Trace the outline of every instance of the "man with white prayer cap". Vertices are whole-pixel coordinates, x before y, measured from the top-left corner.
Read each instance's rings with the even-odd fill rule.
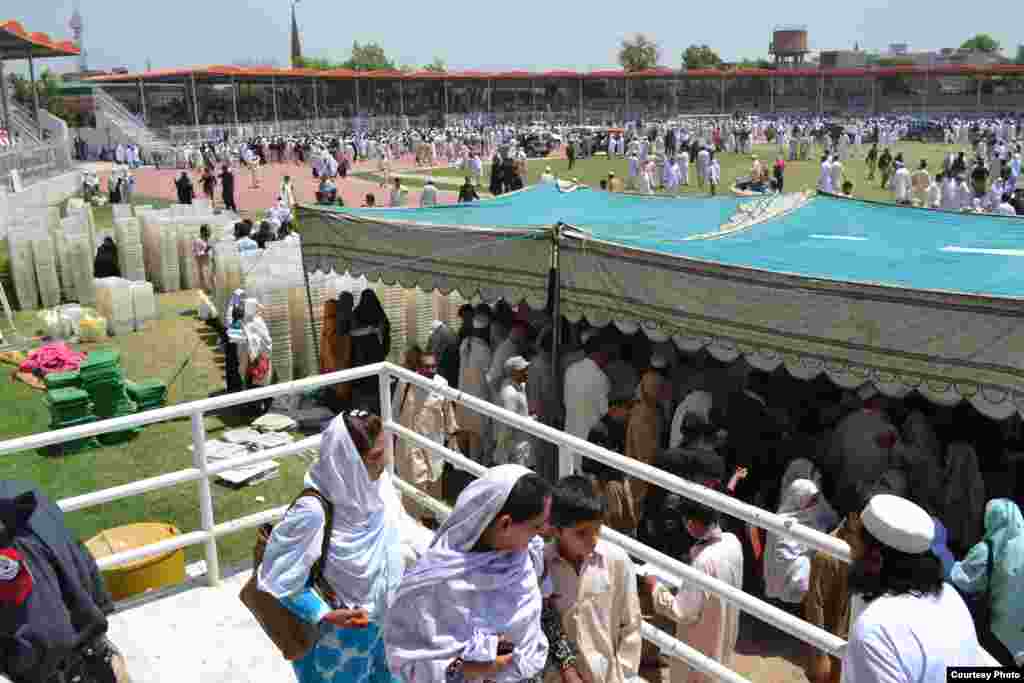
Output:
[[[931,549],[935,533],[934,521],[924,509],[904,498],[887,494],[872,496],[861,514],[863,550],[854,560],[849,576],[850,590],[862,595],[866,606],[853,624],[843,662],[843,680],[852,683],[904,683],[947,680],[948,667],[983,666],[987,659],[977,640],[974,623],[966,604],[953,587],[944,583],[942,565]]]
[[[484,400],[491,400],[491,388],[486,376],[491,364],[492,352],[489,342],[491,317],[483,312],[477,312],[472,319],[471,329],[460,345],[460,370],[458,388],[464,392]],[[463,406],[460,402],[457,406],[457,421],[463,430],[475,436],[470,445],[470,452],[465,455],[478,462],[489,451],[490,437],[490,420],[478,412]]]
[[[507,358],[503,365],[504,378],[497,396],[497,405],[524,417],[531,417],[528,405],[526,386],[528,380],[530,363],[520,354]],[[532,454],[532,439],[530,435],[502,422],[495,422],[496,445],[493,458],[494,465],[516,464],[531,468],[535,466]]]

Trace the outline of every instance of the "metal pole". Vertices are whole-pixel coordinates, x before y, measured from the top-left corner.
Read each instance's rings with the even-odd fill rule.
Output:
[[[775,114],[775,80],[774,76],[769,77],[770,95],[770,109],[771,113]]]
[[[982,79],[979,75],[976,82],[977,82],[976,108],[979,113],[982,107]]]
[[[624,76],[623,80],[624,90],[624,102],[625,110],[623,119],[624,123],[629,120],[630,110],[630,95],[629,80]]]
[[[562,224],[560,223],[552,227],[552,242],[551,265],[554,281],[552,289],[552,366],[553,384],[557,406],[562,404],[563,386],[563,380],[560,371],[561,310],[560,244]],[[581,457],[565,449],[559,449],[558,478],[570,475],[576,470],[576,460]]]
[[[34,65],[34,61],[30,51],[28,54],[28,60],[31,86],[33,98],[33,118],[36,125],[38,137],[42,140],[42,129],[39,114],[39,99],[35,76]]]
[[[317,374],[321,365],[321,360],[319,344],[319,336],[316,332],[315,323],[315,316],[308,272],[304,266],[303,271],[304,275],[308,309],[310,318],[310,325],[313,331],[312,337],[314,348],[316,364],[313,374]]]
[[[584,125],[584,96],[583,79],[581,76],[579,79],[579,109],[578,122],[580,126]]]
[[[383,371],[378,374],[380,397],[380,407],[381,419],[385,425],[393,421],[395,417],[392,411],[391,376],[387,371]],[[389,471],[393,476],[395,467],[393,454],[394,450],[394,438],[389,437],[385,439],[385,457]],[[447,424],[442,428],[447,430]]]
[[[877,105],[877,77],[872,77],[871,82],[871,100],[872,114],[876,116],[878,112]]]
[[[819,116],[823,115],[823,90],[824,92],[823,74],[819,73],[818,84],[818,110]]]
[[[198,112],[199,105],[197,93],[195,74],[193,71],[191,74],[191,87],[194,109],[194,119],[197,129],[200,125],[199,110]]]
[[[4,127],[8,129],[13,128],[10,124],[10,117],[7,90],[7,84],[4,67],[5,65],[4,61],[0,58],[0,108],[3,117]],[[11,134],[10,130],[7,131]]]
[[[316,78],[312,78],[312,84],[313,100],[314,112],[315,118],[319,121],[320,117],[317,90],[317,82]]]
[[[238,83],[236,78],[232,77],[231,81],[232,89],[232,98],[233,116],[236,127],[240,126],[238,110]]]
[[[220,582],[219,560],[216,539],[214,535],[215,524],[210,477],[207,458],[205,451],[206,433],[204,421],[204,414],[200,409],[191,414],[191,421],[193,444],[193,455],[194,463],[201,475],[199,483],[201,524],[204,532],[209,534],[205,542],[208,585],[216,587]]]
[[[493,102],[492,98],[493,90],[493,81],[490,79],[488,79],[487,94],[487,105],[489,113],[493,113]]]
[[[274,115],[275,128],[279,126],[279,118],[277,98],[276,89],[276,80],[274,76],[271,76],[271,83],[272,99]]]
[[[449,113],[449,108],[447,79],[444,79],[443,82],[444,108],[445,117],[447,126],[447,120]]]
[[[148,123],[148,118],[145,94],[143,80],[139,77],[138,83],[141,113],[144,123]]]
[[[399,91],[400,109],[400,113],[403,117],[405,115],[404,100],[404,88],[403,81],[399,79],[398,83]]]
[[[359,93],[360,87],[360,82],[357,77],[355,80],[355,108],[354,113],[357,118],[360,110],[360,97]]]

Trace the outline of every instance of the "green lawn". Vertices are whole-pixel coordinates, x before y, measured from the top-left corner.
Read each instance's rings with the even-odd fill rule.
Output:
[[[612,171],[625,180],[628,176],[628,162],[622,158],[608,159],[604,154],[585,160],[577,161],[570,171],[567,160],[551,158],[529,160],[527,184],[537,183],[546,166],[550,166],[553,173],[563,180],[577,178],[581,183],[595,187]],[[854,197],[877,201],[893,201],[892,192],[879,188],[880,178],[869,183],[866,179],[866,166],[862,159],[852,159],[844,163],[844,174],[854,185]],[[922,159],[926,159],[932,173],[941,168],[948,146],[907,142],[889,148],[894,157],[901,151],[911,171],[915,170]],[[786,192],[814,189],[820,170],[820,157],[804,162],[786,162],[785,187]],[[751,155],[721,154],[719,158],[722,169],[722,185],[718,193],[727,193],[735,178],[750,175]],[[423,175],[460,178],[466,175],[456,167],[418,171]],[[763,163],[772,164],[777,156],[776,145],[761,145],[754,148]],[[681,188],[681,194],[699,194],[695,178],[695,165],[691,163],[689,188]],[[403,184],[411,186],[422,185],[414,180],[403,179]],[[484,184],[486,187],[490,164],[485,166]],[[865,144],[864,153],[869,148]]]
[[[54,501],[190,467],[191,426],[188,420],[150,425],[131,441],[63,457],[50,457],[37,452],[23,452],[0,457],[0,479],[18,479],[37,483]],[[187,359],[188,363],[169,390],[168,402],[173,404],[204,398],[223,387],[223,357],[215,351],[216,336],[192,314],[183,316],[181,312],[198,307],[194,291],[158,295],[159,318],[145,330],[94,344],[80,344],[80,349],[115,347],[121,350],[122,368],[129,379],[159,378],[168,383]],[[66,515],[69,525],[84,540],[105,529],[136,522],[153,521],[172,523],[184,533],[200,528],[197,484],[193,483],[153,492]],[[279,478],[237,492],[214,483],[215,519],[221,522],[289,502],[299,490],[307,464],[300,456],[282,460]],[[0,440],[47,431],[50,417],[42,393],[12,378],[12,366],[0,366],[7,376],[0,383],[0,405],[9,407],[0,423]],[[251,558],[253,532],[242,533],[220,539],[222,565],[231,565]],[[210,438],[240,423],[236,418],[210,416],[204,421]],[[19,312],[15,319],[20,332],[27,335],[36,333],[36,311]],[[112,209],[106,207],[94,211],[99,229],[112,226]],[[188,561],[203,558],[203,548],[198,546],[185,550]],[[146,199],[139,202],[163,206],[168,203]]]

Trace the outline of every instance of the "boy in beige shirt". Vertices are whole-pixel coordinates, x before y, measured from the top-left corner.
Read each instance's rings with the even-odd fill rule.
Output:
[[[579,476],[569,476],[559,482],[554,493],[551,518],[555,542],[548,545],[545,554],[545,570],[553,585],[553,602],[560,615],[567,636],[574,641],[580,654],[575,666],[545,674],[545,683],[575,683],[580,680],[595,683],[637,683],[641,653],[641,613],[633,564],[624,551],[598,538],[607,510],[607,502],[595,490],[589,479]]]

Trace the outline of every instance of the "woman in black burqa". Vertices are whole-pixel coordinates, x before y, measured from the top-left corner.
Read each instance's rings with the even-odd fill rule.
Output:
[[[119,277],[121,275],[119,267],[117,247],[112,238],[108,236],[99,247],[96,254],[94,262],[94,278]]]
[[[351,368],[384,361],[389,356],[391,341],[390,336],[391,332],[389,320],[375,292],[371,289],[365,289],[361,295],[359,303],[353,312],[352,335],[352,355]],[[379,381],[375,376],[353,381],[352,398],[353,407],[365,410],[373,414],[380,414],[380,398]]]

